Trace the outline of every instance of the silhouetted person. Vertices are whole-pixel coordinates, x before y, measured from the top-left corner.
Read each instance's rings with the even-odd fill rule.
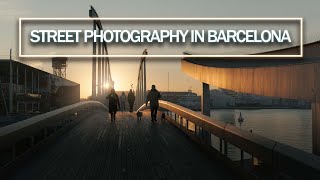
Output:
[[[125,109],[126,100],[126,96],[124,92],[123,91],[120,97],[120,107],[121,111],[125,111],[126,107]]]
[[[151,119],[153,121],[157,121],[157,112],[159,105],[159,100],[161,97],[161,96],[158,90],[156,90],[156,86],[154,85],[152,85],[152,87],[147,96],[146,102],[146,106],[147,106],[149,101],[150,101]]]
[[[135,96],[131,88],[128,94],[128,101],[130,108],[130,112],[133,112],[133,107],[135,99]]]
[[[115,116],[117,112],[118,108],[118,106],[120,106],[119,98],[117,94],[116,94],[114,89],[111,89],[110,95],[109,93],[106,98],[107,99],[109,99],[109,112],[111,115],[111,121],[115,121]]]

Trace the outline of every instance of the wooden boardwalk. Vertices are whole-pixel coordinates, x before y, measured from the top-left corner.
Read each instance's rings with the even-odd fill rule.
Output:
[[[117,114],[117,118],[116,122],[110,122],[105,112],[97,111],[92,113],[89,117],[83,120],[70,130],[58,138],[52,143],[43,149],[38,153],[33,155],[30,161],[18,168],[16,173],[12,179],[88,179],[164,179],[234,179],[231,172],[222,165],[213,161],[202,152],[199,147],[186,137],[183,133],[168,122],[159,120],[155,123],[151,123],[148,113],[144,113],[141,122],[136,119],[135,114],[126,112]]]

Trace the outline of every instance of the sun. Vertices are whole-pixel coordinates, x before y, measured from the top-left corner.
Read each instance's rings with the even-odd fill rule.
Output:
[[[114,88],[117,92],[118,91],[122,90],[120,84],[121,83],[117,83],[115,80],[114,84]]]
[[[121,79],[122,81],[121,77],[117,76],[112,78],[113,82],[113,83],[108,84],[110,83],[106,83],[105,87],[108,88],[112,87],[112,84],[113,84],[113,88],[117,91],[121,91],[123,89],[123,85]]]
[[[108,89],[110,87],[109,83],[105,83],[104,86],[105,89]]]

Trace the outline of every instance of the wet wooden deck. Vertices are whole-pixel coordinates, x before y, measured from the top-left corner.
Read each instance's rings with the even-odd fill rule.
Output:
[[[207,157],[196,144],[186,137],[183,133],[168,122],[159,120],[153,124],[150,120],[149,115],[145,111],[141,121],[137,120],[135,114],[126,112],[117,114],[117,121],[112,123],[105,112],[97,111],[92,113],[89,117],[83,120],[70,130],[55,140],[51,144],[32,156],[31,160],[18,169],[17,172],[12,179],[103,179],[201,179],[234,179],[231,173],[223,165],[218,163]]]

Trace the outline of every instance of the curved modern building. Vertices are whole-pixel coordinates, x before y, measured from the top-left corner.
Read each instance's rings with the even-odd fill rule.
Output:
[[[181,60],[181,67],[182,71],[195,79],[203,82],[203,94],[208,97],[209,84],[213,85],[217,87],[234,91],[239,92],[272,97],[276,97],[292,99],[300,99],[312,102],[313,130],[313,152],[320,155],[320,41],[304,45],[304,58],[185,58]],[[261,53],[259,54],[268,55],[279,55],[298,54],[301,47],[292,47],[284,49]],[[203,111],[207,111],[206,106],[209,102],[205,99],[211,99],[203,97]]]

